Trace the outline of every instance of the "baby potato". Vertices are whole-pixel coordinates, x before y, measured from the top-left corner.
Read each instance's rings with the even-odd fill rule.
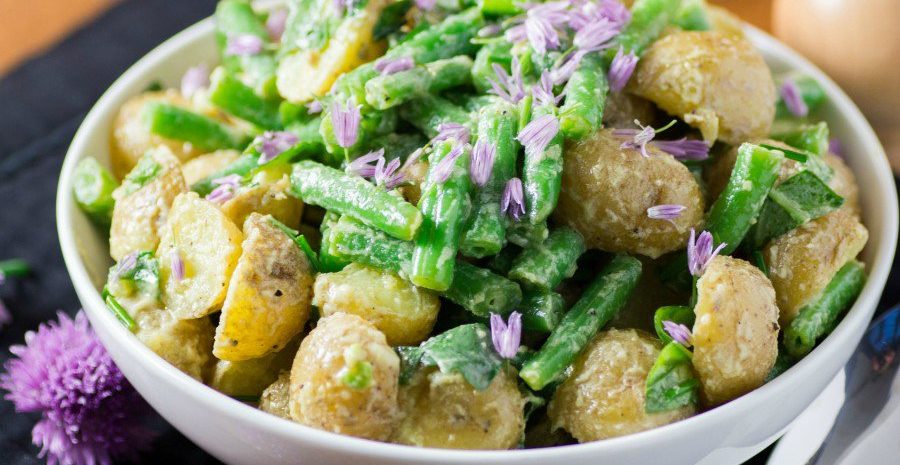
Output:
[[[258,408],[263,411],[288,420],[292,420],[289,407],[290,395],[290,371],[285,371],[281,372],[276,380],[262,392]]]
[[[227,395],[234,396],[259,396],[271,384],[275,382],[280,373],[288,371],[299,346],[299,340],[295,339],[282,350],[257,358],[241,361],[217,360],[213,369],[211,377],[207,384],[211,387]]]
[[[828,183],[830,188],[836,193],[844,198],[844,203],[843,207],[851,210],[854,214],[859,215],[860,211],[859,200],[859,188],[854,174],[841,158],[836,155],[828,152],[824,157],[825,163],[833,169],[833,175]]]
[[[186,183],[190,186],[203,179],[220,171],[236,160],[240,155],[239,151],[224,149],[201,155],[186,161],[182,165],[182,170]]]
[[[634,121],[638,120],[646,124],[651,124],[656,118],[656,108],[654,104],[648,100],[626,92],[610,92],[607,99],[607,105],[603,113],[603,122],[605,127],[614,128],[630,128],[634,127]]]
[[[281,96],[292,103],[303,103],[326,94],[339,76],[382,55],[387,47],[384,41],[373,38],[373,31],[381,16],[381,12],[388,4],[388,0],[371,0],[363,5],[363,10],[351,15],[341,23],[324,48],[302,50],[281,60],[276,73],[276,86]],[[320,2],[323,8],[333,8],[330,2]]]
[[[151,134],[141,116],[144,105],[153,102],[165,103],[189,108],[191,103],[174,90],[166,90],[154,92],[146,92],[131,98],[122,105],[113,122],[111,152],[111,163],[113,172],[120,180],[135,166],[138,161],[146,152],[159,146],[165,146],[182,162],[202,153],[190,145],[180,141],[176,141]]]
[[[370,323],[358,316],[344,313],[335,313],[319,320],[318,324],[302,342],[292,367],[290,378],[290,412],[293,419],[308,426],[341,434],[383,441],[390,437],[398,417],[397,398],[400,359],[387,343],[384,335]]]
[[[162,291],[162,299],[168,309],[179,319],[199,318],[218,310],[224,300],[229,280],[241,254],[242,233],[215,205],[199,197],[196,193],[188,192],[176,197],[156,255],[160,260],[160,280]],[[176,256],[180,258],[185,270],[183,279],[175,279],[172,275],[172,263]]]
[[[698,282],[698,300],[694,310],[696,318],[693,328],[693,340],[694,348],[693,363],[702,385],[702,398],[706,404],[711,406],[724,403],[742,395],[762,385],[775,362],[778,350],[777,344],[778,330],[778,309],[772,284],[758,268],[745,261],[725,256],[717,256],[710,263]]]
[[[694,406],[687,406],[677,410],[650,414],[645,411],[646,378],[662,348],[662,344],[655,338],[641,331],[612,329],[598,333],[575,361],[570,375],[557,389],[548,407],[548,413],[553,429],[563,428],[580,442],[596,441],[630,434],[662,426],[691,416],[696,413]]]
[[[241,247],[242,252],[230,280],[215,338],[214,355],[222,360],[239,361],[261,357],[271,352],[281,350],[287,343],[301,332],[310,314],[314,271],[304,252],[281,230],[274,225],[271,216],[251,213],[244,224],[244,241]]]
[[[753,138],[765,137],[769,132],[775,112],[776,91],[771,72],[758,51],[745,39],[712,31],[696,32],[680,31],[665,36],[651,45],[641,59],[629,87],[630,91],[653,102],[663,110],[682,119],[702,132],[704,139],[711,143],[718,139],[731,144],[738,144]]]
[[[417,446],[453,449],[509,449],[518,445],[522,437],[525,424],[523,412],[525,401],[518,389],[514,370],[501,370],[484,391],[477,391],[458,373],[445,374],[435,368],[428,368],[417,373],[409,385],[401,387],[400,402],[403,418],[391,441],[397,443]]]
[[[154,251],[160,241],[160,232],[164,227],[171,206],[178,195],[188,190],[181,171],[179,162],[168,148],[161,146],[147,153],[148,158],[159,166],[156,175],[131,193],[134,185],[127,182],[114,191],[113,196],[116,200],[113,212],[110,230],[110,254],[117,262],[133,251]]]
[[[725,8],[720,6],[708,4],[705,6],[708,18],[713,30],[723,35],[736,38],[745,38],[743,29],[744,23],[740,18]]]
[[[299,225],[304,206],[301,200],[287,194],[290,184],[288,177],[284,176],[272,182],[263,182],[240,189],[232,198],[221,205],[221,210],[236,224],[243,224],[249,215],[254,212],[265,215],[270,215],[287,226],[295,228]]]
[[[803,307],[813,301],[822,291],[841,267],[860,253],[868,240],[868,231],[850,207],[845,205],[837,210],[801,226],[771,241],[763,250],[763,255],[769,270],[780,312],[779,322],[783,327],[787,327]]]
[[[433,328],[440,306],[439,300],[434,292],[418,287],[390,272],[354,263],[335,273],[319,274],[316,278],[314,290],[315,299],[321,315],[326,316],[340,312],[357,315],[367,320],[385,334],[388,344],[394,346],[417,345],[426,338]]]
[[[697,228],[703,219],[704,199],[696,180],[685,166],[670,155],[648,145],[649,157],[643,157],[639,151],[621,147],[622,140],[614,136],[610,129],[602,129],[588,139],[567,145],[565,153],[562,188],[554,218],[561,223],[566,223],[581,233],[588,247],[614,252],[636,253],[656,258],[665,253],[683,248],[692,227]],[[648,208],[663,204],[677,204],[687,207],[680,216],[671,221],[648,218]]]

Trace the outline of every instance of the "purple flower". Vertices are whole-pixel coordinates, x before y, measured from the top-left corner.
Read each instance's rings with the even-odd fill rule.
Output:
[[[714,257],[720,253],[727,245],[723,242],[713,250],[713,237],[711,233],[707,231],[703,231],[698,237],[695,237],[695,232],[692,227],[687,247],[688,265],[690,273],[694,276],[700,277]]]
[[[458,143],[453,147],[449,153],[440,160],[434,168],[433,174],[435,183],[441,184],[447,181],[455,169],[457,160],[464,152],[464,144]]]
[[[473,183],[480,187],[484,187],[490,178],[494,165],[496,154],[496,145],[487,142],[483,140],[478,140],[473,148],[469,167],[470,177]]]
[[[383,160],[384,154],[384,148],[370,152],[355,159],[348,164],[346,169],[348,173],[354,174],[366,178],[374,177],[376,173],[376,166],[371,163],[378,163],[378,160]]]
[[[318,100],[313,100],[305,105],[309,114],[317,114],[322,112],[323,108],[321,102]]]
[[[512,43],[519,43],[528,40],[526,29],[524,22],[520,23],[507,29],[504,33],[504,38],[508,41]]]
[[[625,55],[623,48],[620,47],[612,62],[608,73],[608,77],[610,85],[610,90],[614,92],[620,92],[626,86],[632,75],[635,69],[639,59],[632,51]]]
[[[264,45],[263,40],[257,36],[250,34],[239,34],[237,35],[229,36],[227,39],[225,51],[225,55],[232,56],[249,56],[256,55],[262,52]]]
[[[688,327],[682,324],[666,320],[662,322],[663,329],[674,341],[688,348],[692,346],[692,332]]]
[[[599,11],[600,16],[609,20],[614,23],[617,27],[622,28],[631,21],[632,13],[623,3],[618,0],[601,0]]]
[[[503,191],[501,201],[501,213],[510,215],[517,222],[525,212],[523,189],[522,183],[519,178],[515,177],[509,180],[506,184]]]
[[[242,180],[241,176],[236,174],[232,174],[212,180],[212,184],[217,186],[206,197],[207,200],[221,205],[233,198]]]
[[[281,131],[268,131],[258,136],[254,142],[260,144],[259,150],[261,154],[257,164],[264,164],[269,162],[298,143],[300,138],[291,132]]]
[[[1,299],[0,301],[0,328],[4,327],[12,322],[12,315],[9,311]],[[0,286],[4,285],[6,278],[5,273],[0,270]]]
[[[433,142],[438,142],[452,139],[457,141],[462,144],[466,144],[469,143],[470,137],[469,129],[463,125],[456,123],[441,123],[437,128],[438,134],[434,137]]]
[[[210,85],[209,70],[206,64],[199,64],[188,69],[184,74],[181,81],[181,93],[185,98],[190,98],[198,91],[209,86]]]
[[[532,154],[536,154],[543,153],[546,148],[559,131],[560,126],[558,118],[551,114],[547,114],[534,119],[526,125],[523,129],[519,131],[517,138],[523,145],[527,153]]]
[[[555,85],[560,85],[568,81],[588,51],[584,50],[578,50],[565,56],[562,62],[552,68],[550,74],[552,81]]]
[[[829,152],[841,158],[844,156],[844,151],[843,146],[839,138],[835,137],[829,138],[829,144],[828,148]]]
[[[338,145],[346,149],[352,146],[357,142],[359,126],[361,120],[361,116],[359,107],[355,105],[351,98],[342,107],[338,102],[333,102],[330,109],[333,128],[334,133],[338,141]]]
[[[675,224],[673,220],[681,216],[682,213],[687,207],[675,204],[664,204],[654,206],[647,209],[647,214],[649,218],[666,220],[673,224]]]
[[[654,146],[681,161],[694,160],[698,161],[708,159],[710,146],[705,142],[701,140],[689,140],[685,138],[675,140],[656,140],[652,142]]]
[[[502,29],[499,24],[493,23],[495,24],[490,24],[482,28],[477,32],[476,36],[480,38],[491,37],[495,36],[500,33]]]
[[[374,66],[376,71],[377,71],[383,75],[389,75],[408,70],[414,67],[415,63],[411,57],[402,57],[398,58],[383,58],[376,61]]]
[[[511,103],[516,104],[525,97],[525,90],[522,78],[520,64],[517,58],[513,57],[511,65],[512,74],[507,74],[506,70],[500,65],[496,63],[491,65],[498,80],[488,79],[492,88],[489,92],[494,94],[506,100]]]
[[[178,251],[172,249],[170,256],[170,260],[171,276],[177,283],[184,279],[185,275],[185,265]]]
[[[599,51],[611,47],[612,41],[620,32],[619,28],[607,19],[599,19],[586,25],[576,32],[573,40],[573,44],[580,49],[592,51]]]
[[[570,14],[571,15],[569,25],[573,30],[578,31],[590,24],[599,20],[606,20],[613,24],[617,29],[621,30],[631,19],[631,14],[630,10],[617,0],[603,0],[598,3],[593,1],[583,2],[574,9]]]
[[[373,178],[376,185],[382,186],[387,190],[392,190],[401,184],[406,180],[404,175],[401,171],[397,171],[401,168],[401,162],[399,158],[395,158],[385,164],[384,156],[377,161]]]
[[[421,10],[425,11],[429,11],[434,8],[436,4],[436,0],[416,0],[415,3],[417,7]]]
[[[646,146],[653,140],[658,131],[654,130],[651,126],[643,126],[637,119],[633,122],[642,129],[638,130],[630,129],[615,129],[613,132],[614,136],[630,138],[631,140],[626,141],[621,144],[621,148],[640,150],[641,154],[645,157],[650,157],[646,150]]]
[[[280,41],[285,29],[288,12],[285,8],[279,8],[273,10],[270,12],[266,22],[266,28],[272,40],[276,42]]]
[[[542,17],[529,15],[524,24],[526,36],[533,49],[540,55],[544,55],[549,50],[554,50],[560,47],[560,42],[559,34],[550,22],[546,19]]]
[[[521,319],[522,315],[518,312],[513,311],[509,316],[508,323],[504,322],[502,317],[498,314],[491,313],[490,319],[491,335],[494,348],[501,358],[508,359],[512,359],[517,355],[521,339],[522,326]]]
[[[58,322],[52,321],[25,335],[25,345],[11,345],[10,350],[15,357],[8,360],[4,366],[6,372],[0,375],[0,388],[9,392],[4,398],[13,402],[18,412],[41,413],[41,418],[32,430],[32,442],[41,448],[40,457],[46,456],[49,464],[93,465],[98,464],[109,464],[116,460],[134,459],[139,451],[147,449],[152,439],[152,433],[141,424],[150,409],[125,378],[88,324],[87,317],[80,311],[74,321],[60,311]]]
[[[116,268],[114,272],[114,278],[119,279],[124,275],[129,274],[135,268],[137,264],[137,260],[139,252],[135,251],[130,253],[124,257],[117,263]]]
[[[789,112],[798,117],[804,117],[808,115],[809,109],[802,97],[801,91],[795,81],[791,77],[784,80],[780,90],[780,93],[785,105]]]
[[[532,94],[537,104],[541,106],[557,106],[563,97],[563,93],[555,97],[553,90],[554,83],[550,71],[544,70],[541,75],[539,82],[532,87]]]

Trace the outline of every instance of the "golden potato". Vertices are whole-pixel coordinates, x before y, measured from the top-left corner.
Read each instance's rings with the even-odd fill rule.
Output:
[[[841,158],[836,155],[828,152],[824,157],[825,163],[832,168],[834,173],[828,184],[833,191],[844,198],[845,201],[843,207],[848,208],[855,214],[859,215],[860,211],[859,200],[859,188],[854,174]]]
[[[648,145],[649,157],[643,157],[639,151],[621,147],[622,140],[614,136],[611,130],[602,129],[588,139],[566,146],[562,188],[554,218],[558,222],[570,225],[581,233],[588,247],[607,251],[634,253],[656,258],[665,253],[683,248],[692,227],[698,227],[703,219],[704,200],[696,180],[686,167],[669,155]],[[671,221],[648,218],[648,208],[661,204],[678,204],[687,207],[681,216]]]
[[[288,371],[299,346],[299,339],[295,339],[282,350],[258,358],[240,361],[217,360],[213,369],[212,374],[207,384],[211,387],[227,395],[236,396],[259,396],[271,384],[275,382],[280,373]]]
[[[421,197],[421,188],[426,178],[429,165],[427,161],[423,160],[419,160],[403,169],[406,181],[411,184],[400,187],[400,191],[405,199],[413,205],[417,205]]]
[[[241,247],[242,253],[230,281],[215,339],[214,356],[224,360],[238,361],[256,358],[281,349],[303,330],[310,313],[314,271],[306,255],[288,235],[274,225],[271,216],[252,213],[244,224],[244,241]]]
[[[554,429],[563,428],[580,442],[588,442],[616,437],[651,429],[689,417],[695,413],[694,406],[687,406],[677,410],[650,414],[645,411],[646,378],[663,346],[657,339],[640,331],[612,329],[598,333],[576,360],[571,374],[557,389],[548,407],[548,413]]]
[[[367,320],[384,333],[388,343],[393,346],[416,345],[425,339],[433,328],[440,306],[439,299],[434,292],[418,287],[390,272],[354,263],[336,273],[321,274],[316,277],[314,296],[321,315],[325,316],[340,312],[354,314]]]
[[[339,76],[382,55],[387,47],[383,41],[373,39],[373,30],[381,16],[382,10],[390,3],[386,0],[371,0],[364,4],[362,10],[343,20],[324,47],[316,50],[308,49],[299,51],[282,59],[279,64],[276,75],[276,85],[281,96],[294,103],[303,103],[326,94]],[[332,2],[319,2],[321,8],[334,9]],[[326,11],[325,15],[335,14]]]
[[[111,149],[111,162],[113,173],[120,179],[134,167],[138,161],[147,151],[160,146],[165,146],[182,162],[202,153],[189,144],[165,138],[151,134],[141,116],[144,106],[149,103],[156,102],[176,105],[182,107],[190,107],[190,102],[183,98],[175,89],[155,92],[146,92],[133,97],[124,103],[120,108],[113,122]]]
[[[841,267],[860,253],[868,240],[868,231],[848,205],[797,228],[771,241],[763,250],[763,255],[769,270],[780,312],[780,324],[786,328],[797,315],[802,307],[813,301],[821,292]]]
[[[189,192],[175,198],[156,256],[160,258],[160,280],[162,291],[162,299],[168,309],[179,319],[199,318],[218,310],[224,300],[229,280],[241,254],[242,233],[227,217],[210,202],[202,199],[195,193]],[[172,262],[178,257],[184,265],[184,277],[179,280],[172,276]]]
[[[434,368],[428,368],[417,373],[409,385],[401,387],[400,402],[403,418],[390,441],[398,443],[417,446],[456,449],[509,449],[518,445],[522,437],[525,424],[523,412],[525,401],[517,386],[517,378],[513,370],[502,370],[492,381],[488,388],[482,391],[475,390],[459,373],[446,374]]]
[[[258,408],[263,411],[288,420],[292,420],[290,413],[289,403],[290,399],[290,371],[282,371],[277,379],[262,392]]]
[[[249,215],[254,212],[265,215],[270,215],[291,228],[295,228],[299,225],[304,206],[301,200],[287,194],[290,184],[288,177],[284,175],[273,182],[256,183],[240,188],[231,199],[222,204],[220,208],[235,224],[243,224]]]
[[[775,112],[776,91],[771,72],[759,52],[745,39],[712,31],[700,32],[681,31],[665,36],[651,45],[641,59],[629,87],[630,91],[653,102],[663,110],[682,119],[690,125],[699,129],[708,143],[720,139],[732,145],[768,135]]]
[[[694,365],[702,385],[702,398],[708,406],[722,404],[761,386],[775,362],[778,350],[777,344],[778,330],[778,311],[773,286],[760,270],[746,261],[725,256],[717,256],[710,263],[698,282],[698,299],[695,309],[696,320],[693,327]]]
[[[607,101],[607,105],[603,112],[603,122],[605,127],[614,128],[633,128],[635,119],[647,124],[651,124],[656,118],[657,111],[655,105],[648,100],[626,92],[610,92]]]
[[[723,35],[735,38],[744,38],[744,22],[737,16],[725,8],[717,5],[710,5],[706,5],[707,15],[713,30]]]
[[[319,320],[317,326],[303,341],[294,361],[290,377],[290,410],[292,419],[311,427],[347,435],[384,441],[390,437],[398,417],[397,397],[399,370],[399,358],[386,342],[384,335],[367,321],[355,315],[336,313]]]
[[[113,212],[110,230],[110,254],[117,262],[133,251],[154,251],[160,241],[160,232],[164,227],[173,201],[180,194],[187,191],[187,186],[181,172],[180,164],[170,150],[162,146],[150,152],[139,170],[133,176],[138,182],[126,181],[112,193],[116,200]],[[155,173],[149,180],[146,175]]]
[[[232,163],[241,155],[237,150],[220,150],[198,156],[186,161],[182,165],[182,171],[186,182],[189,186],[194,184],[199,181],[220,171]]]

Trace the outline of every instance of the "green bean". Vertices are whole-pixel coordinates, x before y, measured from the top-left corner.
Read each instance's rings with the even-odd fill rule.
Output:
[[[461,55],[456,57],[440,60],[414,67],[408,70],[373,78],[366,83],[366,101],[374,108],[383,110],[403,103],[429,93],[438,93],[447,89],[467,84],[471,81],[472,59],[465,55]]]
[[[385,7],[380,16],[373,30],[373,39],[378,40],[386,39],[391,35],[401,29],[401,27],[407,23],[407,19],[406,15],[411,8],[413,3],[411,0],[396,0]]]
[[[372,139],[370,149],[374,150],[382,148],[385,150],[384,156],[386,161],[397,159],[406,160],[410,154],[424,146],[428,141],[420,133],[410,134],[389,133]]]
[[[340,219],[340,215],[333,212],[327,212],[320,225],[321,239],[319,249],[319,271],[325,273],[339,272],[350,262],[334,255],[330,252],[331,246],[331,227],[335,225]]]
[[[101,295],[107,307],[119,321],[123,325],[130,331],[134,332],[138,327],[138,325],[128,312],[109,291],[107,287],[104,286]]]
[[[526,288],[544,291],[549,291],[555,288],[565,279],[572,277],[576,270],[576,263],[579,257],[587,250],[582,236],[572,228],[566,227],[558,227],[552,231],[546,241],[540,244],[536,244],[524,249],[514,262],[508,276]]]
[[[837,326],[840,316],[853,302],[862,290],[866,280],[864,265],[856,260],[852,260],[843,266],[835,275],[816,300],[803,307],[797,316],[784,331],[784,343],[788,353],[795,357],[802,357],[813,349],[817,341],[830,333]]]
[[[482,13],[487,16],[502,16],[515,15],[521,13],[522,10],[518,3],[513,0],[479,0],[479,5]]]
[[[829,149],[829,129],[826,122],[822,122],[813,125],[807,124],[797,126],[771,134],[772,139],[781,141],[793,147],[819,155],[825,155]]]
[[[486,265],[493,272],[506,276],[509,272],[515,259],[517,258],[523,249],[515,244],[510,244],[497,254],[490,258]]]
[[[476,55],[474,63],[471,71],[473,84],[479,93],[484,93],[492,88],[490,81],[496,81],[497,77],[492,66],[497,63],[509,72],[512,60],[512,43],[504,41],[502,42],[496,42],[487,44],[480,49]]]
[[[115,177],[93,157],[87,157],[79,161],[74,171],[73,192],[76,203],[83,212],[99,227],[106,229],[110,227],[115,201],[112,194],[119,184]]]
[[[646,379],[645,411],[650,414],[679,409],[688,405],[695,405],[699,397],[699,381],[694,373],[691,352],[677,342],[669,342],[660,352]]]
[[[807,76],[788,76],[786,77],[792,79],[797,86],[801,97],[810,112],[815,111],[828,99],[824,89],[818,81],[811,77]],[[792,119],[796,118],[787,108],[782,98],[779,96],[776,107],[776,119]]]
[[[424,96],[418,99],[408,102],[400,107],[400,117],[424,133],[427,137],[432,138],[438,134],[437,127],[443,123],[454,123],[466,125],[470,122],[469,112],[444,98],[435,96]]]
[[[774,365],[766,377],[765,382],[769,382],[782,374],[793,366],[797,360],[792,356],[788,354],[785,348],[782,344],[779,344],[777,357]]]
[[[545,221],[535,224],[530,223],[526,221],[512,222],[507,229],[507,238],[511,243],[524,248],[538,245],[547,239],[549,235],[549,230]]]
[[[358,176],[348,175],[336,169],[308,160],[295,163],[291,178],[291,193],[307,203],[314,204],[343,215],[348,215],[368,225],[384,231],[391,236],[406,240],[412,240],[422,222],[422,216],[416,207]]]
[[[31,272],[31,268],[26,261],[19,259],[9,259],[0,261],[0,272],[3,276],[10,277],[21,277],[26,276]]]
[[[415,246],[412,265],[409,278],[412,283],[418,286],[439,291],[445,291],[450,287],[453,277],[462,228],[471,205],[470,192],[472,187],[468,171],[469,154],[455,141],[444,141],[437,145],[429,160],[430,166],[419,203],[419,209],[422,213],[421,227],[415,238]],[[443,181],[438,179],[442,160],[451,154],[454,149],[464,151],[455,161],[448,177]]]
[[[224,52],[227,46],[228,38],[243,35],[251,35],[262,39],[264,43],[270,43],[270,37],[263,21],[254,11],[249,1],[242,0],[223,0],[218,3],[215,11],[216,39],[224,67],[231,73],[242,74],[257,93],[266,97],[276,97],[275,78],[276,62],[273,54],[266,52],[248,56],[229,55]]]
[[[486,269],[475,266],[463,261],[457,261],[456,268],[450,288],[441,295],[479,317],[488,317],[492,312],[506,316],[519,305],[522,299],[522,293],[520,287],[515,283]]]
[[[556,207],[561,189],[563,164],[563,135],[561,130],[550,142],[543,152],[526,151],[522,173],[523,190],[525,201],[525,209],[530,223],[537,224],[546,220]],[[543,106],[539,106],[534,109],[534,118],[550,113],[553,109]]]
[[[619,36],[618,43],[626,52],[632,52],[639,56],[643,53],[645,49],[657,39],[665,28],[671,24],[675,18],[681,5],[681,0],[636,0],[631,7],[632,19]],[[617,51],[618,47],[613,47],[607,51],[606,60],[611,61]]]
[[[226,112],[236,117],[249,122],[263,129],[281,129],[281,119],[279,113],[279,106],[277,102],[263,99],[251,88],[235,77],[226,73],[224,69],[218,69],[212,74],[209,92],[209,99],[211,103]]]
[[[222,149],[239,149],[246,143],[246,138],[239,135],[220,122],[208,117],[174,105],[153,102],[146,105],[141,112],[149,131],[153,134],[170,139],[188,142],[202,151],[212,151]]]
[[[566,137],[572,139],[581,139],[593,133],[600,127],[609,87],[605,71],[599,56],[594,53],[583,58],[569,80],[565,88],[565,101],[560,110],[560,131]]]
[[[216,185],[213,181],[222,177],[234,174],[242,176],[246,175],[254,168],[258,166],[259,155],[252,153],[246,153],[221,170],[191,185],[191,190],[198,193],[201,196],[206,196],[215,189]]]
[[[603,268],[578,301],[563,318],[536,355],[524,364],[519,374],[532,390],[540,390],[560,377],[604,324],[613,318],[618,311],[625,303],[636,285],[641,273],[641,262],[634,258],[619,254]]]
[[[522,303],[520,305],[522,316],[522,323],[525,330],[543,333],[549,333],[553,331],[559,323],[565,312],[565,302],[562,296],[556,292],[550,291],[545,292],[539,291],[532,291],[525,293]]]
[[[498,254],[506,242],[506,220],[500,212],[500,203],[503,189],[507,181],[515,175],[517,160],[518,145],[515,138],[517,131],[517,115],[515,107],[507,102],[498,101],[481,110],[477,118],[478,124],[477,135],[479,142],[495,147],[495,156],[493,168],[486,184],[476,190],[472,197],[472,208],[460,246],[462,253],[467,256],[480,258]]]
[[[674,23],[683,30],[694,31],[706,31],[712,28],[707,12],[706,7],[705,0],[683,0],[675,19]]]

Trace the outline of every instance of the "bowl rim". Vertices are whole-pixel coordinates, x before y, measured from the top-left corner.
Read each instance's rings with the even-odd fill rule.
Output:
[[[294,441],[310,443],[327,450],[345,450],[375,458],[405,460],[451,460],[455,463],[478,463],[525,459],[564,459],[571,456],[646,447],[665,438],[701,432],[736,415],[750,417],[773,393],[786,390],[792,384],[815,371],[818,365],[843,344],[853,344],[854,326],[866,325],[873,314],[886,282],[894,256],[898,231],[898,205],[893,176],[882,147],[873,130],[860,111],[844,92],[820,70],[798,54],[761,30],[745,24],[747,38],[765,54],[778,57],[797,69],[814,77],[821,83],[838,111],[844,114],[849,126],[876,165],[877,190],[884,202],[880,234],[884,239],[872,263],[866,264],[870,274],[863,291],[833,333],[802,360],[776,379],[733,401],[684,420],[649,430],[606,440],[545,448],[495,451],[464,451],[406,446],[352,437],[316,429],[274,416],[218,392],[183,373],[143,345],[107,311],[98,291],[94,286],[78,249],[75,236],[70,230],[77,212],[72,193],[74,169],[112,103],[145,76],[147,71],[167,61],[182,48],[204,39],[213,33],[213,19],[206,18],[173,36],[145,55],[117,79],[96,102],[79,127],[66,154],[59,180],[56,201],[56,214],[58,234],[65,264],[77,293],[93,323],[116,327],[109,332],[114,342],[146,362],[155,376],[165,378],[168,383],[179,386],[184,395],[208,408],[222,411],[234,419],[245,422],[268,434],[276,434]]]

